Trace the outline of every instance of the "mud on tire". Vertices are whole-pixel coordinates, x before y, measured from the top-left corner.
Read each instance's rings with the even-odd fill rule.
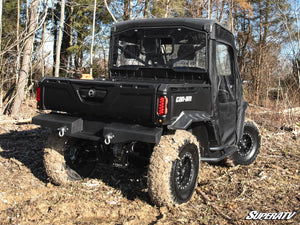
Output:
[[[246,120],[244,126],[244,130],[243,135],[241,139],[238,144],[239,150],[234,153],[231,157],[235,165],[248,165],[252,163],[253,163],[260,151],[261,139],[260,133],[258,127],[254,121],[250,120]]]
[[[56,134],[52,134],[48,137],[44,151],[44,165],[48,176],[51,182],[57,185],[64,185],[74,181],[82,179],[82,177],[86,177],[91,174],[95,166],[96,161],[92,161],[88,162],[87,160],[81,159],[81,163],[78,163],[80,160],[74,161],[74,156],[75,158],[73,147],[77,148],[80,141],[75,139],[71,139],[66,137],[60,138]]]
[[[151,156],[148,171],[148,192],[153,203],[159,206],[166,205],[182,204],[190,200],[193,194],[197,182],[200,162],[200,153],[198,141],[191,133],[178,129],[174,135],[165,135],[161,137],[160,143],[155,146]]]

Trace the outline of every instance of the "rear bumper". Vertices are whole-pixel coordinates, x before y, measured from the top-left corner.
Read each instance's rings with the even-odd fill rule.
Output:
[[[95,141],[104,141],[109,135],[110,139],[109,142],[113,144],[116,143],[123,143],[127,142],[136,141],[151,143],[159,143],[162,133],[163,129],[154,127],[147,127],[136,124],[111,123],[99,121],[91,121],[78,117],[74,117],[69,115],[61,114],[57,114],[52,113],[48,114],[42,114],[32,118],[32,123],[38,125],[45,127],[51,128],[53,132],[58,132],[64,129],[64,135],[68,136],[73,137]]]

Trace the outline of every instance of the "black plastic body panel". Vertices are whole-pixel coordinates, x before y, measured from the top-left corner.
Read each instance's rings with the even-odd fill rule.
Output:
[[[154,123],[156,99],[156,95],[158,84],[151,83],[125,82],[116,82],[108,80],[104,81],[91,80],[93,81],[61,78],[45,78],[40,81],[40,86],[42,90],[42,96],[40,104],[42,109],[46,109],[65,112],[75,115],[106,118],[110,118],[116,121],[130,121],[134,123],[149,125]],[[89,96],[89,92],[94,92],[94,95]]]
[[[180,129],[185,130],[189,128],[193,123],[202,122],[206,122],[211,121],[211,117],[207,112],[197,111],[183,111],[177,118],[173,123],[168,126],[168,129],[177,130],[175,129]]]

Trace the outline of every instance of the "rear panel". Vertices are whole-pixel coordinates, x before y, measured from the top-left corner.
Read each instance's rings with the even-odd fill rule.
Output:
[[[40,85],[42,89],[42,108],[52,110],[61,111],[74,114],[79,114],[85,116],[92,116],[117,120],[127,120],[127,122],[136,122],[140,124],[153,124],[156,99],[156,91],[159,84],[149,84],[132,82],[95,81],[97,80],[90,81],[58,78],[47,78],[41,81]]]

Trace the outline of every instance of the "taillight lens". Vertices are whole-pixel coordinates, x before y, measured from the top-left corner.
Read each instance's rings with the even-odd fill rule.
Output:
[[[162,96],[159,98],[158,111],[158,115],[161,116],[166,115],[168,110],[167,108],[168,98],[164,96]]]
[[[37,89],[36,98],[37,102],[40,102],[41,93],[41,89],[39,86]]]

